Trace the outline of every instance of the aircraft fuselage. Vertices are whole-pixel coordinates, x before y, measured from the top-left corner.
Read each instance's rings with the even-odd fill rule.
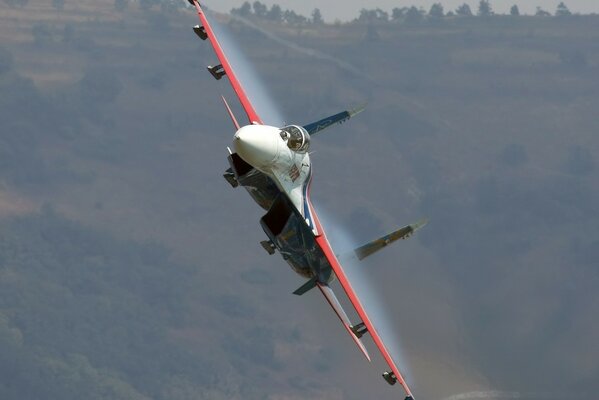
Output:
[[[283,128],[261,125],[248,125],[240,128],[235,134],[233,144],[236,154],[247,164],[246,168],[239,168],[236,175],[240,185],[245,187],[260,206],[269,212],[261,221],[264,230],[274,247],[278,250],[294,271],[306,278],[316,277],[320,282],[329,282],[333,276],[329,263],[314,239],[321,234],[308,195],[312,174],[310,158],[308,151],[310,138],[305,129],[297,126],[288,126]]]

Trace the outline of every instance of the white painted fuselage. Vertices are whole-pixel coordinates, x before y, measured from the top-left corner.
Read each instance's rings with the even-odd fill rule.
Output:
[[[294,126],[280,128],[264,125],[249,125],[241,127],[235,134],[233,146],[235,150],[243,160],[259,171],[269,176],[275,183],[281,192],[287,195],[290,201],[303,217],[307,224],[316,236],[318,233],[308,196],[309,185],[311,178],[311,165],[308,151],[309,143],[309,135],[302,127]],[[297,128],[303,137],[302,142],[297,142],[297,138],[290,137],[286,129],[298,133]],[[290,146],[299,148],[294,151]]]

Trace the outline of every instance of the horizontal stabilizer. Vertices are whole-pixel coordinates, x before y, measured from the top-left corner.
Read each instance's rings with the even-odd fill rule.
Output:
[[[342,112],[309,124],[304,126],[310,135],[314,135],[314,134],[327,128],[333,125],[342,123],[349,119],[355,115],[363,111],[365,108],[364,106],[351,110]]]
[[[360,261],[392,243],[401,239],[406,239],[412,235],[417,230],[427,224],[428,220],[422,220],[414,224],[403,227],[389,234],[368,243],[354,250],[355,254]]]
[[[299,288],[293,292],[293,294],[298,295],[302,295],[309,291],[310,290],[316,287],[316,283],[317,279],[316,277],[313,277],[303,285]]]

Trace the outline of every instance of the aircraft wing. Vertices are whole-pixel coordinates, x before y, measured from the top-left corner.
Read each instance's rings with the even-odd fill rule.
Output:
[[[339,262],[320,226],[318,219],[315,220],[318,230],[321,234],[316,237],[316,241],[322,250],[330,264],[346,294],[362,320],[362,322],[390,368],[391,372],[386,372],[382,375],[388,383],[393,384],[398,381],[404,389],[407,395],[406,400],[413,400],[412,393],[400,372],[396,364],[365,310],[361,302],[351,284],[343,268]]]
[[[212,28],[207,19],[205,14],[197,0],[188,0],[196,9],[202,25],[194,27],[194,30],[199,37],[205,40],[207,38],[210,42],[219,60],[220,65],[208,68],[211,73],[216,79],[220,79],[226,74],[243,107],[251,124],[262,124],[262,121],[250,101],[243,87],[235,74],[233,69],[214,33]]]

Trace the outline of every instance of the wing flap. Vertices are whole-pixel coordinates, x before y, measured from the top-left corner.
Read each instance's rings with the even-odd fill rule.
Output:
[[[327,301],[331,306],[356,344],[368,360],[371,361],[370,357],[364,345],[361,341],[356,335],[352,329],[352,326],[349,319],[335,295],[331,288],[327,285],[322,283],[317,282],[316,284],[325,297]]]
[[[197,0],[189,0],[196,8],[198,15],[203,26],[193,30],[196,31],[201,29],[201,32],[207,36],[218,58],[223,71],[224,71],[222,76],[217,70],[211,71],[212,74],[218,73],[218,76],[222,77],[223,75],[227,76],[248,117],[250,123],[255,124],[262,124],[262,120],[257,113],[249,99],[244,89],[236,75],[220,44],[217,39],[215,34],[205,15],[205,14]]]

